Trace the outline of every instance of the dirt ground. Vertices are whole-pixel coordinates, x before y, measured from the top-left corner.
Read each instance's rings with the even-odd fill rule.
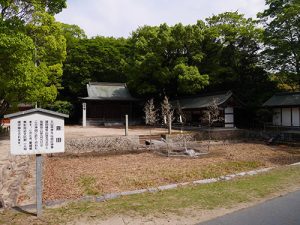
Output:
[[[190,181],[194,180],[219,176],[258,168],[284,165],[300,161],[300,151],[282,146],[273,147],[260,144],[241,143],[237,144],[218,145],[213,146],[207,156],[196,158],[178,158],[166,157],[153,153],[128,154],[122,155],[102,156],[98,155],[51,157],[45,157],[44,176],[44,200],[50,200],[75,198],[89,194],[100,195],[106,193],[125,191],[158,186],[166,184]]]
[[[125,131],[125,127],[85,127],[85,128],[81,126],[65,126],[65,137],[68,138],[86,137],[107,136],[115,136],[124,135]],[[133,126],[135,127],[129,127],[129,135],[149,135],[149,129],[145,129],[145,127]],[[167,130],[163,128],[152,128],[152,134],[162,134],[167,133]]]

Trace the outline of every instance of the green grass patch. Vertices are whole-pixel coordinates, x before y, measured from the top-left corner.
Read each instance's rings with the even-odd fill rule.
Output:
[[[264,164],[260,162],[244,161],[235,161],[231,162],[221,162],[223,163],[210,164],[206,166],[189,170],[184,170],[184,167],[183,169],[178,171],[168,170],[161,171],[161,175],[164,179],[170,183],[175,183],[195,180],[202,179],[215,178],[226,175],[231,174],[247,171],[259,168],[263,166],[264,166]]]
[[[96,186],[96,179],[94,177],[88,176],[83,176],[82,178],[81,176],[79,183],[81,187],[82,188],[85,195],[99,195],[99,192]]]
[[[235,161],[231,162],[227,162],[216,164],[212,164],[205,167],[202,172],[202,177],[205,179],[210,178],[214,178],[230,174],[251,170],[264,166],[264,164],[260,162],[250,161]]]
[[[43,221],[47,221],[47,224],[61,224],[68,221],[73,221],[83,216],[87,218],[101,218],[107,216],[119,214],[126,214],[133,215],[137,214],[142,215],[165,212],[182,213],[184,209],[189,208],[198,210],[205,209],[207,210],[219,208],[229,208],[234,206],[239,203],[250,202],[254,200],[267,197],[277,192],[293,187],[300,187],[300,166],[295,166],[291,167],[282,167],[263,174],[241,178],[233,180],[195,186],[191,186],[155,193],[148,193],[121,197],[121,198],[100,203],[71,203],[66,206],[54,209],[46,209],[43,217]],[[4,217],[0,220],[14,222],[17,224],[28,224],[29,220],[28,216],[24,214],[18,214],[22,216],[12,216],[17,213],[4,213]],[[90,182],[84,182],[88,186],[94,182]],[[239,167],[239,164],[232,165]],[[255,166],[250,163],[249,166]]]

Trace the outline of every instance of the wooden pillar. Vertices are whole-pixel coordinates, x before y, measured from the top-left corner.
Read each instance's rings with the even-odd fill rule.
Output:
[[[168,134],[171,134],[172,130],[172,124],[171,115],[168,115],[168,121],[167,119],[168,125]]]
[[[128,115],[125,115],[125,136],[128,136]]]
[[[85,127],[86,127],[86,103],[82,103],[82,111],[83,109],[82,114],[82,126]]]

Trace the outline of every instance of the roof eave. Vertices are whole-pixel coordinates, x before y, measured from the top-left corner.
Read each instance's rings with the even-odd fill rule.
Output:
[[[65,118],[69,118],[69,115],[61,113],[48,110],[40,108],[36,108],[28,110],[15,113],[4,115],[4,118],[14,118],[35,113],[40,113],[49,114],[53,116]]]
[[[300,104],[296,104],[282,105],[284,104],[280,105],[269,105],[263,104],[263,107],[278,108],[282,107],[280,108],[285,107],[299,107],[300,105]]]
[[[84,100],[97,101],[140,101],[140,99],[132,98],[125,99],[124,97],[124,99],[120,98],[121,99],[107,98],[100,98],[84,97],[79,97],[80,100]]]

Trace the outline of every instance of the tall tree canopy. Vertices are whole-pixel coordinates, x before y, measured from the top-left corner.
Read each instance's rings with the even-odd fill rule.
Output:
[[[83,29],[82,29],[78,26],[77,25],[73,25],[61,23],[62,28],[64,37],[65,37],[67,44],[67,51],[71,49],[72,49],[73,45],[81,39],[87,38],[87,37]]]
[[[46,12],[52,15],[56,14],[62,11],[63,8],[66,8],[66,0],[1,0],[0,2],[0,6],[1,20],[9,20],[16,19],[16,18],[25,22],[31,19],[33,15],[34,14],[39,11],[40,12]]]
[[[237,12],[226,12],[206,19],[207,28],[205,33],[205,37],[203,44],[204,57],[199,67],[201,72],[209,74],[211,83],[208,89],[216,91],[230,89],[234,91],[244,102],[258,106],[263,102],[270,93],[274,91],[274,84],[270,82],[268,74],[261,65],[260,60],[260,53],[263,40],[263,30],[257,27],[257,22],[252,19],[248,19]]]
[[[66,45],[60,24],[56,22],[52,14],[59,12],[65,7],[65,1],[57,0],[55,1],[0,1],[0,8],[1,13],[0,20],[0,83],[1,85],[0,98],[12,103],[25,102],[53,102],[56,98],[61,81],[62,72],[62,63],[66,56]]]
[[[295,90],[300,88],[300,0],[266,0],[266,4],[270,7],[260,14],[258,15],[262,18],[265,28],[265,49],[264,53],[266,66],[274,76],[275,80],[279,81],[282,89]]]
[[[63,34],[61,24],[55,21],[54,17],[46,13],[37,13],[33,16],[33,20],[26,26],[27,34],[34,40],[35,46],[34,59],[38,70],[40,82],[40,87],[30,92],[30,98],[35,101],[40,102],[52,102],[55,100],[58,93],[58,89],[62,89],[61,84],[63,72],[63,63],[66,57],[66,40]]]
[[[126,82],[125,68],[127,63],[125,59],[128,57],[129,51],[126,39],[120,38],[120,39],[101,37],[96,37],[91,39],[81,38],[85,36],[80,35],[75,42],[74,39],[72,43],[67,49],[68,55],[64,66],[63,85],[66,90],[63,90],[62,95],[67,95],[71,97],[71,99],[76,100],[80,96],[86,96],[86,84],[91,81],[106,82]]]
[[[203,35],[204,23],[200,21],[195,25],[183,26],[181,23],[171,27],[165,24],[155,27],[145,26],[138,29],[134,32],[129,40],[132,47],[132,56],[129,63],[128,73],[129,87],[141,96],[162,96],[166,95],[175,97],[177,93],[184,94],[190,94],[195,93],[203,89],[209,82],[208,75],[201,75],[198,70],[197,66],[203,57],[201,46],[204,37]]]

